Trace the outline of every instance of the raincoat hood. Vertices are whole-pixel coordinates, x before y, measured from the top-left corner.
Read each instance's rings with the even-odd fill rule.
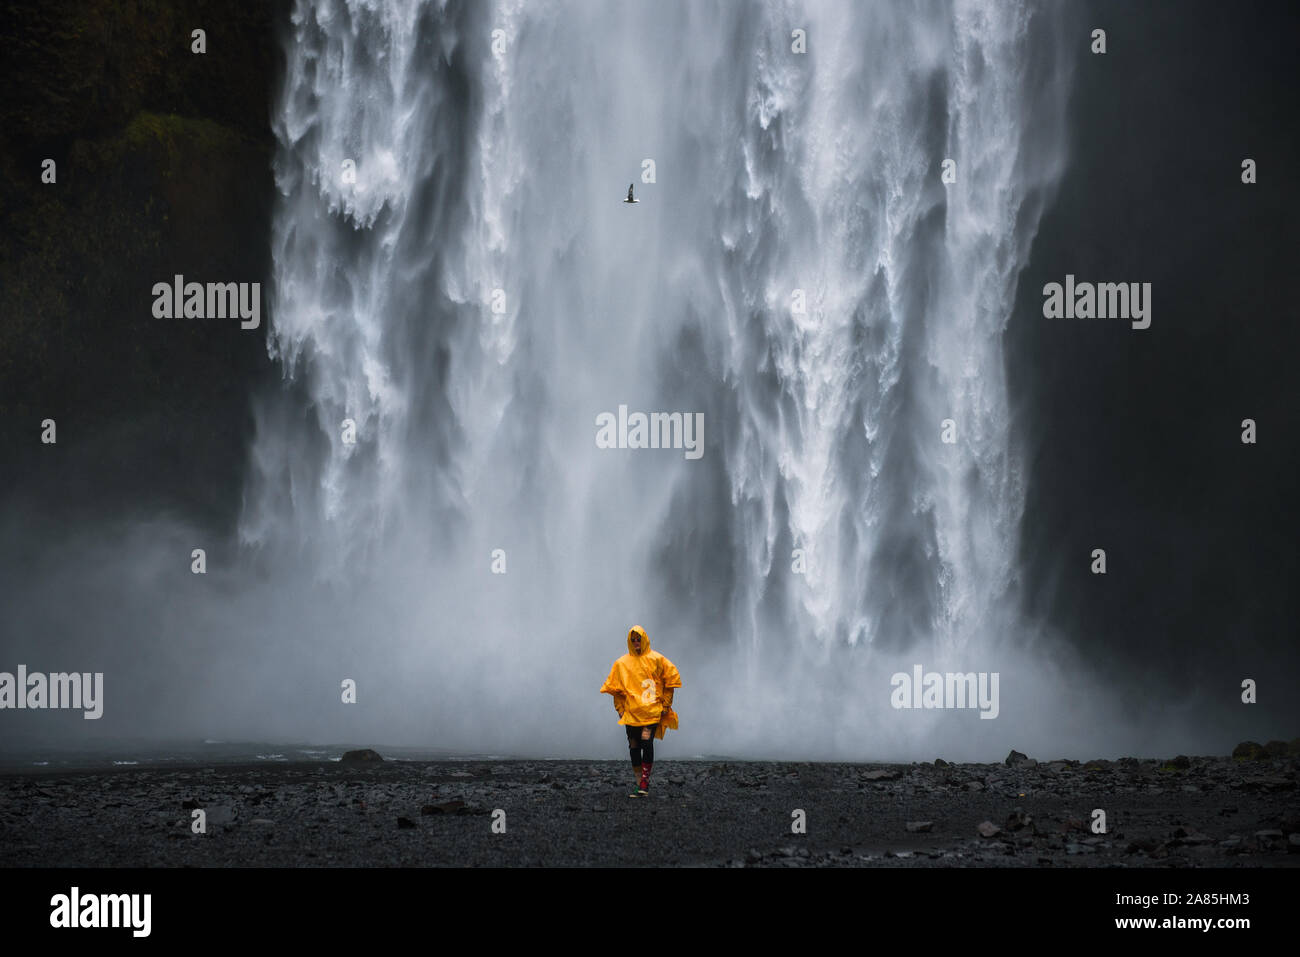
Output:
[[[641,648],[640,655],[644,655],[650,652],[651,648],[647,633],[642,626],[637,625],[632,627],[629,631],[627,638],[627,646],[629,654],[637,655],[638,653],[633,649],[632,640],[633,636],[640,636],[641,640]]]

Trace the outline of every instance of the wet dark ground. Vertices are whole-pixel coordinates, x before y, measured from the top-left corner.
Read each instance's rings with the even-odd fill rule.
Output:
[[[656,763],[649,797],[628,798],[635,778],[625,761],[384,761],[380,763],[305,762],[74,771],[24,770],[0,774],[0,866],[138,867],[317,866],[645,866],[667,865],[815,867],[1271,867],[1300,865],[1300,806],[1296,792],[1297,756],[1264,760],[1209,758],[999,764],[901,765],[666,760]],[[207,833],[192,833],[195,808],[205,811]],[[1094,809],[1105,811],[1105,833],[1093,832]],[[800,810],[807,832],[793,833]]]

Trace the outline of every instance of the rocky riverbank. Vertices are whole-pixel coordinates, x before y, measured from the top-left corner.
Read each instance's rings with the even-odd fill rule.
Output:
[[[0,866],[583,866],[1116,867],[1267,867],[1300,865],[1300,815],[1296,799],[1297,752],[1294,744],[1238,749],[1239,756],[1105,761],[1036,761],[1013,752],[1004,763],[879,765],[773,762],[659,761],[648,798],[630,799],[631,769],[612,761],[427,761],[361,760],[48,772],[37,769],[0,775]],[[1105,812],[1105,832],[1093,833],[1097,808]],[[207,833],[192,832],[197,810],[202,810]],[[806,833],[791,829],[802,818]]]

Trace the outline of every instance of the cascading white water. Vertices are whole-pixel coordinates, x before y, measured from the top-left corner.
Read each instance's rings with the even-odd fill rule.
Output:
[[[415,0],[299,0],[293,11],[286,81],[279,102],[272,349],[297,387],[261,404],[242,537],[276,555],[307,555],[320,577],[357,586],[353,609],[322,642],[346,647],[365,623],[383,622],[368,648],[437,689],[436,740],[450,746],[580,751],[601,739],[579,697],[595,688],[634,622],[683,668],[685,728],[699,750],[764,749],[856,756],[916,739],[919,730],[884,730],[893,657],[983,670],[996,638],[1014,625],[1011,591],[1022,496],[1000,341],[1043,204],[1059,175],[1070,61],[1049,8],[1008,3],[438,3]],[[704,454],[597,448],[596,415],[629,410],[705,413]],[[806,31],[807,54],[792,52],[792,30]],[[941,442],[942,420],[953,419],[956,443]],[[540,736],[520,741],[514,728],[541,725]],[[939,179],[946,158],[956,162],[956,182]],[[619,203],[632,180],[642,203]],[[344,442],[344,419],[356,423],[356,444]],[[641,181],[644,160],[654,160],[655,182]]]

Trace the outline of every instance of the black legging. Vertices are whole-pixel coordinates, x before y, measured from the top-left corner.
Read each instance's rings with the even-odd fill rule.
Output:
[[[639,771],[643,763],[653,763],[654,757],[654,734],[657,724],[645,726],[625,726],[629,747],[631,763]],[[641,739],[643,727],[649,727],[651,731],[650,737],[645,740]]]

